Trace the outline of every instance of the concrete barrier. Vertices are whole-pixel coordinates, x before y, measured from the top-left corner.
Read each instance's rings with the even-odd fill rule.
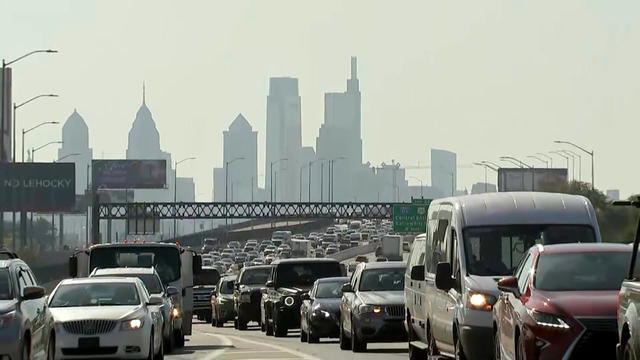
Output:
[[[347,249],[328,256],[330,258],[335,259],[339,261],[343,261],[361,255],[365,255],[370,253],[375,252],[377,245],[376,243],[370,243],[367,245],[360,246]]]

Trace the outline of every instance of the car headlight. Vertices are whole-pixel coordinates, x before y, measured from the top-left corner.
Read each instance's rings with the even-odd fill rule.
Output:
[[[528,309],[527,312],[538,325],[556,328],[563,329],[568,329],[570,326],[563,320],[559,317],[555,315],[547,313],[537,311],[532,309]]]
[[[378,314],[382,313],[382,306],[378,305],[368,305],[362,304],[364,305],[360,305],[358,309],[360,313],[369,313]]]
[[[124,331],[131,330],[136,330],[141,329],[144,323],[143,319],[130,319],[132,320],[127,320],[122,322],[121,326],[121,330],[126,330]]]
[[[179,308],[177,307],[173,307],[171,311],[171,317],[173,318],[177,318],[181,317],[181,313]]]
[[[15,310],[2,314],[0,314],[0,328],[7,326],[12,322],[15,317]]]
[[[312,314],[313,317],[322,318],[330,318],[331,314],[327,311],[317,309],[319,310],[315,310]]]
[[[284,300],[284,304],[289,307],[293,306],[295,303],[295,299],[293,297],[289,296],[286,296]]]
[[[467,298],[467,307],[472,309],[486,311],[493,311],[493,306],[497,300],[496,296],[481,293],[479,292],[470,292]]]

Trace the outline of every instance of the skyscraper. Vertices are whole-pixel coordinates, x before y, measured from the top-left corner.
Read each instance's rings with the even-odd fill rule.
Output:
[[[441,193],[442,198],[443,197],[453,196],[455,194],[457,182],[457,163],[456,154],[447,150],[431,149],[431,183],[434,188]]]
[[[75,163],[76,185],[76,194],[83,194],[87,188],[87,166],[91,164],[93,154],[92,150],[89,146],[89,131],[85,121],[75,109],[65,122],[62,129],[62,145],[58,152],[58,159],[64,158],[63,162],[70,162]]]
[[[257,134],[243,115],[239,114],[231,124],[228,130],[223,132],[223,152],[224,168],[229,163],[233,161],[229,166],[228,171],[229,180],[228,197],[229,201],[241,202],[252,200],[252,191],[255,192],[257,181]],[[233,194],[231,194],[231,187],[233,184]]]
[[[356,180],[358,172],[362,165],[361,111],[361,96],[357,74],[357,57],[351,57],[351,77],[347,81],[347,92],[325,94],[324,122],[320,129],[316,144],[318,158],[323,158],[329,161],[333,160],[332,169],[334,200],[352,200],[351,196],[357,186]]]
[[[267,189],[271,188],[271,184],[274,183],[274,193],[279,201],[295,201],[298,197],[300,156],[302,148],[301,113],[301,101],[298,90],[298,82],[297,78],[280,77],[270,79],[269,92],[267,99],[266,157],[265,169],[266,185]],[[272,177],[272,165],[273,163],[273,180]]]

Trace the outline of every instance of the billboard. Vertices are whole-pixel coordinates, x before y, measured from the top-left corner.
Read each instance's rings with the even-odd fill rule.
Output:
[[[73,210],[76,198],[75,191],[75,163],[0,163],[0,211],[41,211],[45,212],[54,211],[68,211]]]
[[[547,191],[558,187],[568,182],[568,172],[566,168],[500,168],[498,171],[498,192],[519,191]]]
[[[4,100],[0,102],[0,161],[1,162],[7,162],[11,161],[12,129],[11,111],[12,103],[11,68],[5,68],[3,75],[2,68],[0,68],[0,100]],[[5,97],[2,99],[2,94]]]
[[[108,189],[161,189],[166,187],[167,178],[166,160],[92,160],[92,181],[93,187]]]

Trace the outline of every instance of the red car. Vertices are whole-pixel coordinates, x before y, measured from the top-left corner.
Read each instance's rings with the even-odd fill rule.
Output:
[[[493,310],[495,345],[495,359],[537,359],[615,359],[615,348],[617,341],[617,310],[618,292],[627,271],[632,251],[632,246],[620,244],[584,244],[537,245],[529,249],[513,276],[503,278],[497,284],[502,293]]]

